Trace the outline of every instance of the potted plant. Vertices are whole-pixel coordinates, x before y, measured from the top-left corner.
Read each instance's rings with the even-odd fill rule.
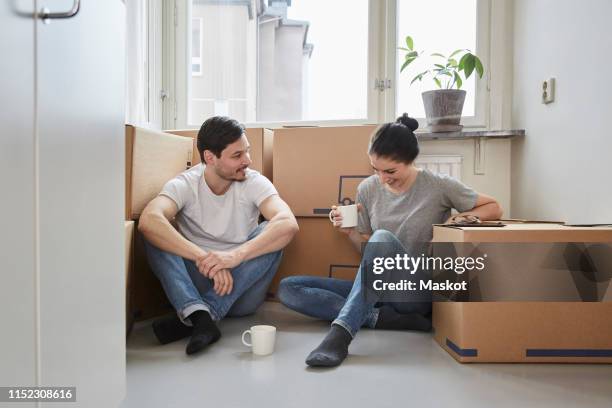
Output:
[[[415,75],[410,84],[421,80],[429,75],[438,89],[424,92],[422,94],[428,125],[431,132],[445,132],[458,131],[462,129],[460,122],[466,91],[461,89],[463,82],[469,78],[475,70],[480,79],[485,71],[479,57],[467,49],[457,49],[447,57],[439,53],[429,54],[439,59],[439,63],[434,63],[431,68]],[[400,69],[401,74],[412,62],[424,56],[424,51],[419,52],[414,49],[414,43],[411,37],[407,36],[405,40],[406,47],[398,47],[406,53]]]

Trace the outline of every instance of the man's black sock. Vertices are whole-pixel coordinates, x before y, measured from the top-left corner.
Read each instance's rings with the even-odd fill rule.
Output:
[[[418,313],[400,314],[391,307],[387,305],[379,307],[379,315],[375,327],[376,329],[389,330],[412,330],[428,332],[433,328],[430,319]]]
[[[209,313],[205,311],[199,310],[189,315],[189,318],[193,325],[193,330],[191,338],[186,348],[186,354],[190,355],[198,352],[215,342],[221,337],[221,333],[212,319]]]
[[[184,325],[175,313],[175,315],[163,317],[153,322],[153,330],[156,337],[161,344],[167,344],[187,337],[191,335],[194,327]]]
[[[315,367],[331,367],[340,365],[347,356],[348,354],[348,347],[352,339],[350,333],[340,325],[332,324],[332,325],[328,333],[320,345],[309,354],[306,360],[306,364]]]

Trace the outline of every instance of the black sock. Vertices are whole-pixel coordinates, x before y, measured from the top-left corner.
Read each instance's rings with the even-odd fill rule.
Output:
[[[308,355],[306,362],[309,366],[318,367],[331,367],[340,365],[347,356],[348,354],[348,347],[352,339],[350,333],[340,325],[332,324],[332,325],[328,333],[319,346]]]
[[[221,337],[221,333],[212,319],[209,313],[205,311],[199,310],[189,315],[189,318],[193,325],[193,330],[191,338],[186,348],[186,354],[190,355],[198,352],[202,350],[207,346],[217,341]]]
[[[396,311],[390,306],[385,305],[379,308],[379,315],[375,327],[376,329],[389,330],[412,330],[428,332],[433,328],[430,319],[416,312],[405,314],[401,314]]]
[[[182,323],[176,314],[161,318],[153,322],[153,330],[156,337],[161,344],[167,344],[187,337],[192,334],[193,328]]]

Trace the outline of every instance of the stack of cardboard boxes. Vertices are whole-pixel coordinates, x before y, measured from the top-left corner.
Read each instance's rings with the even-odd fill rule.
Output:
[[[181,172],[191,167],[193,160],[193,144],[192,139],[128,125],[126,125],[126,182],[126,205],[125,212],[126,220],[132,221],[133,227],[132,247],[133,251],[131,270],[127,280],[127,315],[128,329],[134,320],[139,320],[165,313],[171,309],[161,285],[150,269],[147,261],[142,239],[142,235],[137,231],[138,220],[147,203],[155,197],[166,182]]]
[[[360,261],[359,253],[352,245],[346,236],[334,228],[328,218],[331,206],[340,203],[345,205],[355,203],[357,185],[365,178],[373,173],[367,154],[367,148],[374,126],[349,126],[347,127],[311,127],[278,129],[274,131],[273,156],[273,181],[280,195],[290,206],[297,218],[300,231],[286,249],[278,272],[270,288],[270,296],[275,297],[281,278],[294,275],[309,275],[353,280]]]

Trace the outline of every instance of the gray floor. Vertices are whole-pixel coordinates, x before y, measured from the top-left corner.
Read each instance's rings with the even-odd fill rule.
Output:
[[[255,316],[237,319],[227,319],[219,324],[224,338],[196,358],[184,355],[186,340],[163,346],[156,343],[149,323],[140,323],[134,330],[128,342],[127,367],[127,395],[122,407],[325,407],[459,407],[612,407],[612,365],[526,364],[459,364],[435,343],[430,335],[421,333],[362,330],[351,346],[350,355],[341,367],[328,370],[307,369],[303,358],[317,345],[328,328],[328,324],[301,316],[276,303],[266,303]],[[272,324],[278,327],[276,350],[272,356],[255,357],[241,344],[240,333],[254,324]]]

